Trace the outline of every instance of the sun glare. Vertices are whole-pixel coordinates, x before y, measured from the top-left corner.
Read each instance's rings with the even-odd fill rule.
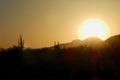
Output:
[[[96,19],[91,19],[86,21],[80,26],[80,30],[79,28],[78,34],[81,40],[83,40],[90,37],[96,37],[101,39],[104,40],[108,38],[109,32],[110,32],[108,27],[107,24],[106,25],[103,21]]]

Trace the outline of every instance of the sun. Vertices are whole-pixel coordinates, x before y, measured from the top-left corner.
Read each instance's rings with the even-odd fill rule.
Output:
[[[104,24],[106,23],[101,20],[95,19],[90,19],[88,20],[87,20],[82,24],[78,30],[78,34],[81,40],[83,40],[90,37],[96,37],[101,39],[104,40],[108,38],[110,30],[109,29],[107,25],[108,24]]]

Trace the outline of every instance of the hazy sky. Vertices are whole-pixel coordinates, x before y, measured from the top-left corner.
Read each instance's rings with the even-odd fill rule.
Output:
[[[95,18],[103,20],[107,25],[108,23],[110,30],[111,28],[111,32],[110,36],[112,35],[119,34],[120,28],[120,0],[0,0],[0,47],[7,47],[18,44],[17,43],[17,40],[19,36],[19,34],[22,34],[23,38],[25,41],[25,46],[28,46],[34,48],[49,46],[53,45],[54,41],[58,41],[62,43],[71,41],[74,39],[78,39],[77,30],[80,24],[84,21],[89,18]]]

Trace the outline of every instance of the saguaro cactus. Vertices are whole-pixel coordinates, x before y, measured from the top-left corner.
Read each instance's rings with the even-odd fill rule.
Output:
[[[24,47],[24,39],[23,41],[21,34],[20,37],[18,40],[18,47],[22,50]]]

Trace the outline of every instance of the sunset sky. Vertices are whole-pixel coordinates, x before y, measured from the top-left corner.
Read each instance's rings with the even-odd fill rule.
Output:
[[[9,47],[13,45],[17,45],[17,41],[20,33],[21,35],[22,33],[23,38],[25,41],[25,45],[26,47],[37,48],[51,46],[53,45],[54,41],[59,41],[60,43],[64,43],[69,42],[75,39],[79,39],[81,37],[78,37],[77,31],[80,26],[80,24],[84,22],[87,19],[95,18],[99,19],[103,21],[107,24],[111,31],[110,35],[109,36],[115,35],[120,33],[120,0],[0,0],[0,47],[4,47],[5,48]]]

